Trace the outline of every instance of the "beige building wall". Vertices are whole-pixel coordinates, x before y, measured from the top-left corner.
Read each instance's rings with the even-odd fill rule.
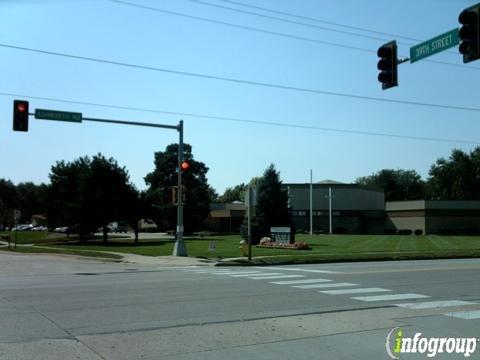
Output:
[[[386,230],[404,230],[406,229],[414,231],[420,229],[426,234],[480,234],[480,201],[452,201],[419,200],[415,201],[398,201],[386,203]]]
[[[426,231],[425,221],[425,217],[417,216],[405,216],[403,213],[402,216],[395,216],[395,214],[387,214],[386,228],[390,230],[410,230],[413,232],[416,230],[421,230],[424,235]]]

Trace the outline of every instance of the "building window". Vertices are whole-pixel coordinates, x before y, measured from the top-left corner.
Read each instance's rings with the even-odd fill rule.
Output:
[[[307,211],[305,210],[292,210],[291,213],[292,216],[305,216],[307,215]]]

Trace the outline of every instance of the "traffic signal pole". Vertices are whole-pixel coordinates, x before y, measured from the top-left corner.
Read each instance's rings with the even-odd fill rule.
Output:
[[[184,230],[183,207],[183,197],[182,174],[182,168],[184,148],[183,135],[183,120],[181,120],[177,126],[169,125],[146,123],[126,121],[91,118],[82,117],[82,121],[89,121],[118,124],[161,128],[174,129],[179,132],[178,161],[177,167],[178,177],[178,189],[177,196],[178,200],[177,211],[177,219],[176,240],[172,256],[188,256],[186,246],[183,237]]]
[[[172,256],[187,256],[187,251],[186,246],[183,240],[184,227],[183,214],[183,197],[182,174],[183,152],[184,152],[183,133],[184,128],[183,124],[183,120],[180,120],[178,125],[170,125],[150,123],[107,119],[83,117],[81,113],[76,113],[60,112],[53,110],[39,110],[37,109],[35,113],[29,113],[28,110],[28,102],[18,102],[16,99],[14,111],[21,110],[17,105],[22,103],[28,112],[26,123],[26,128],[18,131],[28,131],[28,115],[34,116],[41,119],[55,120],[71,122],[80,122],[85,121],[124,125],[159,128],[177,130],[179,133],[178,160],[177,170],[178,172],[178,195],[177,218],[176,240]],[[14,114],[14,130],[15,128],[15,118],[16,114]]]
[[[181,120],[178,126],[179,136],[178,161],[178,187],[177,200],[178,204],[177,209],[177,219],[176,240],[173,252],[173,256],[187,256],[187,252],[185,243],[183,240],[184,227],[183,216],[183,197],[182,174],[182,168],[184,148],[183,137],[183,120]]]

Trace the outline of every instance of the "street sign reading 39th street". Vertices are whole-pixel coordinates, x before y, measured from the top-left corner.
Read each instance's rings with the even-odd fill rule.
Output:
[[[35,118],[38,119],[55,120],[59,121],[76,122],[82,122],[82,113],[70,112],[50,110],[40,109],[35,109]]]
[[[455,46],[459,44],[459,38],[458,29],[456,28],[454,29],[410,48],[410,62],[412,63],[445,50]]]

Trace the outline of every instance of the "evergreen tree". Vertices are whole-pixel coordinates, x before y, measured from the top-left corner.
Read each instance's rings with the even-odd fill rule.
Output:
[[[280,188],[282,184],[279,173],[272,163],[265,171],[263,175],[256,183],[257,199],[257,203],[255,211],[255,216],[252,222],[252,243],[256,244],[263,236],[270,236],[270,228],[277,226],[291,226],[292,224],[289,213],[288,206],[288,193]]]

